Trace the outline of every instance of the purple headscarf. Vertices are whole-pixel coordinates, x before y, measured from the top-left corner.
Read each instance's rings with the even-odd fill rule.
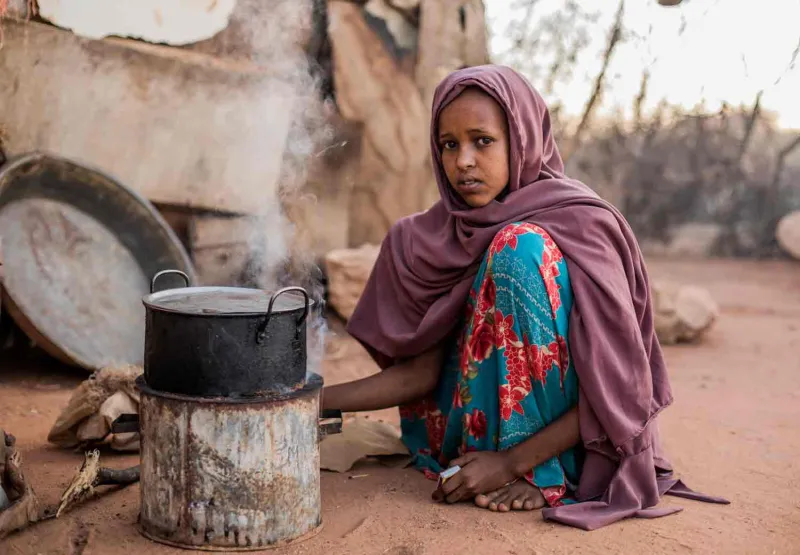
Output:
[[[581,437],[587,452],[576,496],[580,503],[544,510],[544,518],[589,530],[632,516],[655,517],[680,511],[679,507],[654,508],[665,493],[712,502],[727,501],[692,492],[672,477],[670,464],[660,455],[655,417],[673,401],[662,350],[655,334],[648,276],[636,239],[621,213],[581,182],[566,178],[544,100],[519,73],[502,66],[481,66],[460,70],[447,77],[435,91],[431,124],[431,149],[441,200],[425,212],[402,219],[394,225],[383,242],[378,259],[347,330],[366,347],[383,369],[399,359],[415,356],[442,342],[459,322],[478,267],[496,233],[509,223],[529,220],[547,231],[564,253],[575,298],[569,325],[569,345],[580,386],[578,405]],[[481,208],[469,208],[447,182],[437,141],[439,113],[467,87],[478,87],[500,103],[508,119],[510,146],[510,181],[505,196]]]

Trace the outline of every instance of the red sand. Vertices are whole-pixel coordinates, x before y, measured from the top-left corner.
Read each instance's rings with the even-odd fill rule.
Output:
[[[661,418],[662,434],[675,466],[691,487],[732,499],[732,506],[717,506],[667,498],[662,502],[684,506],[684,513],[658,520],[631,520],[590,533],[544,523],[538,513],[493,514],[469,505],[443,506],[429,501],[432,484],[413,470],[395,470],[364,463],[348,474],[366,476],[348,480],[348,475],[322,473],[325,529],[316,538],[272,553],[325,554],[460,554],[628,553],[643,554],[682,553],[767,554],[800,553],[800,347],[800,265],[787,263],[697,262],[680,263],[657,261],[650,264],[655,278],[669,277],[706,286],[723,307],[721,320],[702,345],[667,348],[676,402]],[[11,368],[5,359],[0,377],[0,426],[15,434],[22,449],[25,471],[45,505],[53,505],[82,461],[82,454],[58,451],[45,443],[46,433],[74,387],[85,375],[37,361],[23,361]],[[44,522],[4,540],[0,554],[81,553],[74,545],[85,545],[82,553],[107,555],[186,553],[150,542],[137,534],[138,484],[122,491],[107,492],[57,519]],[[362,350],[346,337],[332,343],[325,374],[330,383],[362,376],[375,370]],[[104,465],[123,467],[137,463],[136,456],[103,455]]]

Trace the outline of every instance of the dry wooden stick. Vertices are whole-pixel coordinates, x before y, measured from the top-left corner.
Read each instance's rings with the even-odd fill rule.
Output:
[[[63,512],[94,493],[94,488],[104,485],[119,485],[124,486],[140,481],[140,469],[139,465],[129,468],[120,470],[101,467],[99,460],[99,450],[94,450],[85,453],[85,459],[81,467],[69,486],[61,496],[61,500],[55,515],[57,518]]]

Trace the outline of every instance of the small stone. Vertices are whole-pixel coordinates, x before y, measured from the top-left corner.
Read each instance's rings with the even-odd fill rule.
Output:
[[[776,230],[776,239],[780,247],[788,254],[794,258],[800,260],[800,211],[794,211],[784,216],[778,223]]]
[[[708,291],[700,287],[689,285],[683,285],[667,282],[657,282],[652,285],[654,316],[656,333],[660,342],[666,345],[699,340],[714,325],[719,313],[718,306]]]

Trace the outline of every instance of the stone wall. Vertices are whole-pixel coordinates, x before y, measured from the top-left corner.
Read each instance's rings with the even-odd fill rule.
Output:
[[[11,19],[3,20],[4,44],[0,52],[0,126],[4,131],[4,147],[9,156],[40,149],[96,167],[146,196],[166,212],[210,281],[222,283],[236,281],[256,255],[252,245],[253,225],[264,236],[273,236],[271,215],[282,209],[293,225],[286,239],[294,249],[319,259],[329,250],[380,241],[395,220],[430,206],[439,197],[430,169],[428,132],[432,89],[451,70],[489,61],[482,0],[371,0],[364,2],[309,0],[229,0],[216,4],[213,13],[199,14],[196,2],[130,3],[120,0],[105,0],[95,13],[75,13],[75,7],[49,0],[41,2],[41,17],[29,19],[24,0],[12,0]],[[159,40],[163,45],[109,34]]]

